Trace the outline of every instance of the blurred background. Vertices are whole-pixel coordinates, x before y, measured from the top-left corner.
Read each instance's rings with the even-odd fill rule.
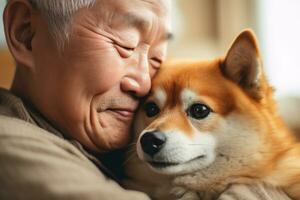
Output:
[[[300,60],[299,62],[300,54],[300,0],[291,0],[287,1],[283,0],[177,0],[173,10],[174,26],[174,30],[176,34],[176,38],[171,44],[169,51],[170,57],[184,57],[206,59],[225,54],[236,36],[245,28],[250,28],[254,30],[258,38],[264,63],[268,77],[272,85],[276,87],[276,96],[300,96]]]
[[[300,62],[298,58],[300,55],[300,0],[291,0],[287,1],[283,0],[173,0],[174,4],[173,13],[173,27],[175,34],[175,38],[171,43],[169,49],[169,57],[201,59],[207,59],[216,57],[224,54],[236,36],[245,28],[250,28],[254,30],[259,40],[264,63],[270,82],[277,88],[276,96],[300,96]],[[12,60],[6,47],[3,30],[3,25],[1,20],[0,25],[0,86],[5,87],[10,87],[14,69]],[[5,0],[0,0],[0,13],[2,13],[5,4]]]

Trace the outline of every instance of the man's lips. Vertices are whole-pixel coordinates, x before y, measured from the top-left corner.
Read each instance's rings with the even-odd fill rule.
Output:
[[[108,109],[108,110],[116,113],[121,116],[125,118],[132,118],[135,112],[135,110],[131,109]]]
[[[138,108],[139,103],[137,100],[131,99],[116,99],[110,101],[112,102],[104,104],[99,104],[99,106],[97,109],[97,111],[99,114],[103,112],[107,112],[110,113],[121,120],[123,120],[128,121],[132,119],[134,115]]]

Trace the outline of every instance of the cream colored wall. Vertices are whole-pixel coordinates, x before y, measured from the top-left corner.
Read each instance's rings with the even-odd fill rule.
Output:
[[[254,30],[258,37],[260,37],[260,31],[258,28],[258,20],[257,5],[257,1],[253,0],[217,0],[218,9],[217,7],[218,19],[217,17],[218,23],[218,32],[220,47],[223,51],[227,50],[228,46],[236,36],[238,34],[245,28],[250,28]]]
[[[256,0],[175,0],[176,5],[173,16],[174,24],[175,40],[171,44],[169,50],[169,57],[179,57],[205,59],[224,54],[233,40],[242,29],[251,28],[258,32],[256,24],[256,16],[257,16],[255,7],[256,3]]]
[[[169,57],[201,58],[205,58],[210,57],[216,54],[218,50],[217,47],[217,27],[216,20],[217,16],[215,12],[216,8],[216,0],[175,0],[175,8],[173,14],[173,24],[175,36],[174,41],[171,42],[169,49]]]
[[[0,19],[1,19],[0,22],[0,48],[4,46],[5,46],[5,40],[3,28],[2,17]],[[2,16],[3,11],[6,1],[4,0],[0,0],[0,16]]]

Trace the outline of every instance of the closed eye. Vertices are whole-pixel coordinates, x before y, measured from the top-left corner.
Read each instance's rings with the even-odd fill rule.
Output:
[[[130,47],[122,46],[120,44],[120,47],[127,51],[134,51],[135,48],[134,47]]]
[[[131,47],[118,44],[115,44],[116,48],[118,51],[121,57],[127,58],[131,56],[135,49],[135,47]]]
[[[153,66],[155,68],[160,68],[161,64],[162,64],[162,60],[158,58],[151,58],[150,61],[151,66]]]

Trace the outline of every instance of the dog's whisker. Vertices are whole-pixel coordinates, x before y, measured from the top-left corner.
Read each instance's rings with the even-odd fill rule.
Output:
[[[135,153],[136,150],[134,149],[136,148],[132,148],[128,150],[127,153],[128,155],[132,155],[130,154]]]
[[[128,143],[127,147],[131,147],[136,145],[138,143],[134,142],[129,144]]]
[[[134,145],[131,145],[131,147],[128,147],[127,152],[126,150],[127,155],[131,155],[130,156],[133,154],[136,154],[136,149]]]

